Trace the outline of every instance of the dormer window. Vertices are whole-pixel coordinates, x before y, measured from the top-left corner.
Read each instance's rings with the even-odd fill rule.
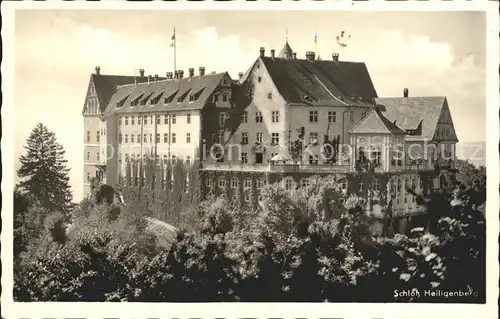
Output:
[[[140,103],[142,106],[146,105],[148,101],[152,95],[154,93],[151,93],[143,99]]]
[[[151,105],[155,105],[159,103],[160,100],[164,93],[165,92],[161,92],[161,93],[156,96],[156,97],[151,100]]]
[[[222,100],[223,102],[227,102],[227,94],[223,94],[222,96]]]
[[[164,104],[167,104],[172,103],[175,97],[178,92],[178,90],[176,91],[172,94],[169,96],[164,98]]]
[[[189,102],[191,102],[195,101],[195,96],[193,95],[189,95]]]
[[[188,89],[186,92],[177,98],[177,103],[180,103],[184,101],[188,95],[191,90],[192,89]]]
[[[140,100],[143,96],[145,94],[142,94],[135,99],[136,100],[131,101],[131,106],[136,106],[138,105]]]

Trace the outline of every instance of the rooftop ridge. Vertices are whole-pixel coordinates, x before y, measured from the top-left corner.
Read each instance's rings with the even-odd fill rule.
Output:
[[[148,82],[148,81],[141,82],[128,84],[118,85],[117,88],[127,87],[129,86],[133,86],[150,85],[155,83],[159,83],[174,82],[189,81],[193,79],[220,76],[226,73],[227,72],[220,72],[222,73],[210,74],[206,74],[202,76],[197,75],[192,78],[187,77],[180,79],[174,79],[176,78],[169,79],[165,78],[161,78],[161,80],[153,80]]]

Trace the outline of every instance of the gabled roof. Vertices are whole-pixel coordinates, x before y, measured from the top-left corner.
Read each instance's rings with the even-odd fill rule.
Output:
[[[310,61],[302,59],[288,59],[265,57],[261,57],[260,59],[268,71],[276,87],[285,100],[289,103],[312,104],[322,104],[343,106],[350,105],[371,106],[373,98],[378,97],[368,71],[364,63],[321,60]]]
[[[108,75],[98,74],[93,73],[91,77],[90,81],[93,82],[96,92],[101,112],[104,112],[107,105],[110,99],[114,93],[117,86],[129,84],[133,84],[134,81],[141,82],[147,81],[146,77],[142,78],[134,76]]]
[[[388,120],[394,123],[399,127],[405,130],[410,129],[416,129],[422,121],[422,133],[421,138],[425,138],[430,140],[433,138],[442,109],[447,102],[446,97],[409,97],[407,98],[401,97],[395,98],[378,98],[374,99],[376,105],[384,106],[382,113]]]
[[[293,51],[290,46],[287,40],[284,46],[280,52],[278,56],[278,58],[288,58],[286,59],[292,58],[293,52]]]
[[[171,110],[194,109],[201,109],[206,105],[207,101],[215,89],[225,76],[230,76],[226,73],[220,73],[218,74],[212,74],[201,76],[195,76],[192,78],[185,78],[178,80],[174,79],[170,79],[130,85],[124,85],[117,87],[108,104],[105,115],[144,112],[154,112]],[[151,104],[151,98],[146,105],[131,106],[131,102],[142,95],[145,96],[155,97],[162,93],[162,97],[157,104]],[[186,97],[180,104],[177,98],[191,92],[199,92],[196,100],[190,101]],[[124,99],[126,99],[122,107],[117,107],[117,104]],[[171,97],[174,96],[173,100],[169,103],[165,103],[165,100]]]
[[[406,132],[390,121],[386,118],[384,116],[381,112],[377,110],[373,110],[359,123],[355,126],[348,132],[351,134],[406,134]]]

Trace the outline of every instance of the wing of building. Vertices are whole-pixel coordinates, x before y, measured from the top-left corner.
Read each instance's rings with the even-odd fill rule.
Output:
[[[182,158],[190,163],[193,159],[201,160],[201,170],[217,172],[203,182],[203,188],[228,189],[243,189],[242,201],[257,204],[260,196],[250,192],[254,184],[259,191],[266,183],[281,181],[286,189],[310,184],[313,175],[334,175],[341,183],[343,191],[378,194],[385,188],[393,195],[392,207],[396,215],[404,216],[419,211],[414,199],[405,191],[406,187],[423,190],[449,183],[449,177],[442,175],[431,181],[432,185],[421,179],[420,172],[434,170],[436,166],[453,169],[455,160],[455,146],[458,141],[446,97],[411,97],[405,88],[401,97],[379,97],[364,62],[343,61],[337,52],[324,60],[309,50],[301,58],[286,41],[278,56],[273,49],[268,53],[261,47],[256,58],[245,73],[239,73],[238,79],[232,79],[227,72],[205,74],[205,67],[200,67],[197,75],[191,67],[186,78],[183,71],[168,72],[166,78],[144,77],[144,71],[137,77],[113,76],[101,75],[98,69],[91,77],[84,112],[86,137],[85,146],[85,164],[86,184],[95,173],[109,184],[117,183],[127,162],[151,156],[159,161]],[[364,185],[358,175],[372,171],[393,174],[390,181],[373,180],[372,185]]]
[[[155,157],[159,160],[169,158],[181,158],[189,162],[197,156],[202,140],[202,135],[211,135],[212,123],[216,120],[214,108],[228,108],[230,103],[232,81],[227,73],[205,74],[205,68],[200,66],[199,73],[195,75],[194,69],[189,69],[189,74],[185,78],[183,71],[168,72],[166,78],[152,77],[144,77],[142,69],[139,77],[92,75],[90,87],[95,88],[92,97],[99,102],[99,107],[94,110],[92,106],[85,108],[96,111],[89,114],[84,112],[84,124],[90,143],[86,143],[85,173],[86,189],[88,193],[91,178],[95,176],[109,184],[118,183],[128,161],[141,160],[147,157]],[[96,137],[95,144],[92,138]]]

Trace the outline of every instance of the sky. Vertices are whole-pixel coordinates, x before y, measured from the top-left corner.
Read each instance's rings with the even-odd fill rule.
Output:
[[[260,47],[265,47],[267,56],[270,49],[281,50],[288,33],[288,42],[299,58],[304,58],[306,51],[314,51],[314,35],[318,40],[317,53],[324,59],[330,59],[333,52],[339,53],[339,60],[365,62],[379,97],[402,96],[404,88],[409,88],[409,96],[446,96],[465,157],[475,152],[477,142],[485,142],[485,117],[486,15],[481,12],[408,12],[284,11],[141,11],[83,10],[73,11],[51,10],[18,10],[15,19],[15,89],[14,96],[15,132],[15,161],[17,170],[19,156],[23,154],[26,138],[39,121],[52,130],[65,149],[70,170],[70,180],[75,200],[81,200],[83,192],[83,119],[81,114],[90,75],[96,66],[100,66],[102,74],[135,75],[143,68],[147,74],[164,76],[166,72],[173,71],[173,50],[170,46],[172,33],[175,25],[177,42],[177,69],[205,67],[208,72],[227,72],[236,79],[238,72],[245,72],[258,56]],[[342,30],[351,35],[347,48],[341,48],[334,39]],[[484,157],[484,143],[483,148],[475,157]],[[484,164],[484,159],[475,161]]]

